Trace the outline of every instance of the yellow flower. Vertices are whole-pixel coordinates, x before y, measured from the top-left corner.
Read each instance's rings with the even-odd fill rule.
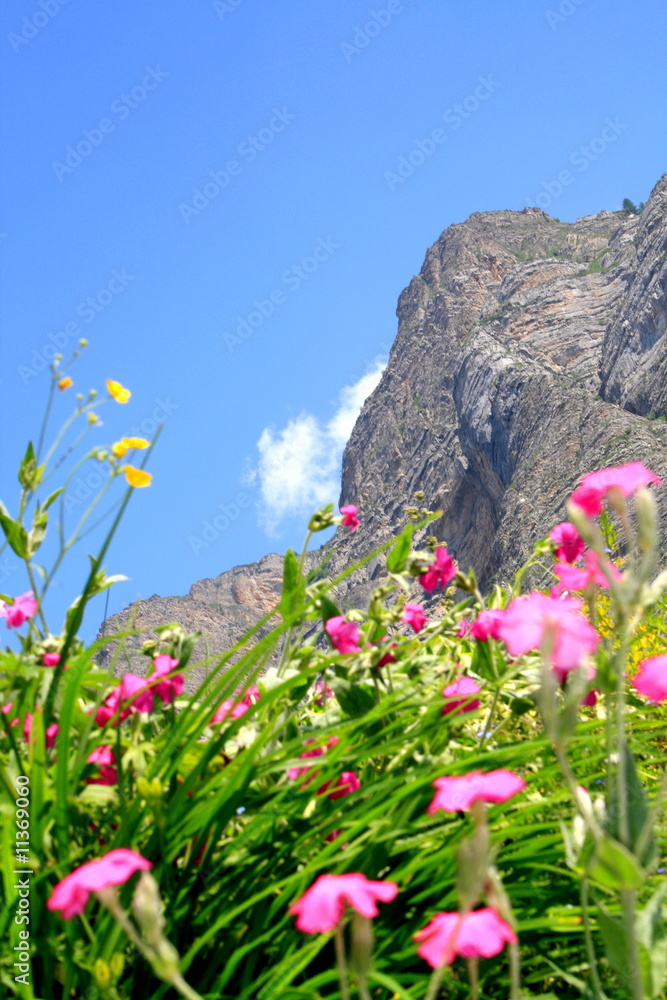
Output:
[[[152,478],[151,474],[127,464],[124,469],[125,476],[129,485],[135,487],[144,487],[150,485]]]
[[[121,440],[113,444],[111,449],[114,456],[119,459],[124,457],[128,450],[135,449],[144,449],[150,447],[150,442],[142,438],[136,437],[123,437]]]
[[[93,425],[98,424],[102,424],[98,416],[93,412],[89,412],[87,419],[90,424]]]
[[[127,403],[131,395],[131,391],[123,387],[119,382],[107,379],[106,382],[107,389],[111,397],[117,402],[122,404]]]
[[[73,385],[73,381],[70,376],[65,376],[57,382],[57,386],[60,391],[64,391]]]

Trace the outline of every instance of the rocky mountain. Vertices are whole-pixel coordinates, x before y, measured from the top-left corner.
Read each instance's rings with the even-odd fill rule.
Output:
[[[509,575],[524,559],[535,541],[563,516],[565,500],[582,474],[598,467],[640,459],[667,479],[667,174],[656,185],[640,216],[606,211],[565,224],[538,209],[474,213],[466,222],[448,227],[428,251],[420,272],[402,293],[398,305],[398,331],[383,378],[364,405],[344,453],[340,502],[358,505],[364,528],[351,536],[343,529],[332,539],[334,569],[387,539],[405,520],[404,510],[422,489],[427,507],[444,513],[429,530],[448,545],[464,570],[473,565],[483,586]],[[271,554],[255,564],[233,568],[214,579],[195,583],[187,597],[153,598],[139,603],[134,627],[150,629],[166,621],[179,621],[185,628],[203,630],[212,652],[221,652],[278,600],[282,560]],[[381,559],[367,568],[340,597],[347,606],[362,606],[383,571]],[[128,625],[130,608],[104,622],[101,634],[109,634]],[[667,518],[667,500],[658,492],[663,520]]]

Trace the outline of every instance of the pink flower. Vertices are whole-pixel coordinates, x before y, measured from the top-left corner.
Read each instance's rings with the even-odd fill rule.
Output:
[[[396,658],[390,652],[386,652],[379,660],[376,666],[380,668],[390,663],[396,662]],[[394,643],[390,643],[390,648],[396,648],[398,644]],[[388,635],[384,635],[380,641],[384,641],[388,639]]]
[[[505,613],[504,609],[481,610],[476,619],[470,626],[470,632],[473,637],[481,641],[486,641],[491,638],[496,640],[500,638],[499,633],[499,627],[504,618]]]
[[[555,589],[559,593],[564,590],[573,591],[582,591],[595,584],[608,589],[609,584],[601,566],[598,555],[594,551],[588,550],[585,557],[586,567],[581,569],[567,563],[555,562],[554,571],[560,582]],[[618,569],[613,563],[605,561],[609,572],[614,580],[620,580],[622,575]]]
[[[405,604],[402,622],[409,625],[413,629],[415,633],[419,633],[427,623],[427,618],[421,605]]]
[[[222,722],[231,712],[231,718],[236,719],[245,714],[252,705],[259,701],[261,694],[259,688],[255,685],[250,685],[240,701],[236,701],[229,699],[223,701],[213,717],[210,724],[212,725]]]
[[[55,722],[46,729],[45,736],[46,747],[51,748],[55,745],[55,741],[58,733],[59,727]],[[24,738],[29,742],[31,737],[33,717],[32,713],[27,713],[25,718],[23,730]]]
[[[151,870],[152,864],[136,852],[123,848],[110,851],[104,856],[82,865],[56,885],[47,903],[47,908],[52,911],[61,910],[63,919],[68,920],[82,913],[86,906],[91,892],[97,892],[114,885],[119,885],[125,882],[138,870]]]
[[[480,708],[480,700],[470,698],[482,690],[473,679],[467,676],[462,676],[445,688],[441,694],[448,700],[442,710],[443,716],[456,711],[466,712],[474,711]]]
[[[597,470],[588,474],[583,477],[580,484],[571,496],[571,501],[581,509],[590,517],[595,517],[600,514],[603,508],[603,502],[609,489],[616,488],[626,497],[635,492],[639,487],[651,484],[662,485],[662,480],[640,462],[634,462],[624,465]]]
[[[575,526],[569,522],[561,522],[550,532],[549,537],[557,546],[555,552],[556,558],[567,563],[573,563],[582,555],[585,549],[585,542],[579,535]]]
[[[318,746],[310,750],[301,753],[300,758],[306,759],[319,757],[325,754],[327,750],[336,746],[339,742],[339,738],[335,735],[330,737],[325,746]],[[288,779],[295,780],[310,770],[310,765],[307,766],[290,768],[287,773]],[[314,737],[305,741],[306,746],[310,745],[316,742]]]
[[[632,682],[638,692],[654,702],[663,702],[667,697],[667,654],[642,660],[639,665],[640,669]]]
[[[148,681],[153,681],[158,677],[166,677],[157,684],[151,685],[151,690],[165,703],[171,703],[182,693],[184,685],[184,677],[182,673],[171,677],[167,677],[179,664],[178,659],[173,658],[167,654],[161,654],[154,658],[154,672],[148,677]]]
[[[468,811],[474,801],[479,800],[490,803],[501,803],[526,788],[526,782],[511,771],[500,769],[484,773],[476,771],[457,777],[446,776],[436,779],[433,784],[437,792],[427,811],[430,815],[441,809],[448,812]]]
[[[499,627],[499,634],[512,656],[518,656],[530,651],[539,651],[547,639],[548,644],[548,658],[561,678],[564,673],[579,666],[586,655],[594,651],[600,640],[598,633],[579,612],[582,602],[572,598],[556,598],[534,592],[528,595],[514,599],[506,609],[505,616]]]
[[[318,693],[318,697],[315,699],[315,703],[320,706],[324,705],[329,700],[334,697],[334,692],[326,683],[323,679],[320,679],[314,683],[313,693]]]
[[[87,779],[87,784],[114,785],[118,783],[118,772],[114,765],[117,763],[116,756],[108,745],[100,745],[87,757],[87,762],[100,765],[99,777]]]
[[[396,883],[389,881],[369,881],[363,874],[354,873],[346,875],[321,875],[304,895],[289,908],[289,913],[297,916],[296,927],[306,933],[327,933],[333,930],[344,915],[345,903],[350,906],[363,916],[370,918],[378,915],[377,901],[390,902],[396,897],[398,890]]]
[[[154,694],[147,685],[146,679],[131,672],[123,674],[120,684],[109,694],[104,703],[97,711],[96,720],[98,726],[103,726],[113,718],[115,725],[127,718],[133,711],[140,712],[152,712],[154,705]]]
[[[60,661],[60,654],[48,652],[43,655],[43,665],[48,667],[52,667],[57,666]]]
[[[422,587],[429,593],[440,587],[444,589],[456,573],[456,569],[454,561],[449,554],[445,545],[441,545],[436,548],[434,562],[426,573],[419,577],[419,581]]]
[[[596,704],[598,699],[599,693],[598,689],[592,688],[585,696],[581,701],[581,705],[589,707],[594,707]]]
[[[417,952],[434,968],[451,964],[457,955],[466,958],[484,957],[488,958],[500,953],[503,949],[506,943],[516,944],[518,939],[514,931],[499,915],[494,909],[488,907],[464,914],[439,912],[429,924],[415,935],[416,940],[422,942]]]
[[[361,784],[358,778],[354,772],[343,772],[335,782],[327,782],[318,789],[318,794],[324,794],[331,787],[334,789],[328,793],[327,797],[333,801],[351,794],[361,788]]]
[[[342,654],[355,653],[360,651],[360,630],[356,623],[346,621],[345,616],[335,616],[327,620],[325,625],[325,629],[335,649]]]
[[[13,707],[13,701],[2,706],[1,710],[3,714],[9,714]],[[18,725],[19,721],[18,716],[10,721],[10,726]]]
[[[0,601],[0,617],[6,618],[8,628],[17,628],[23,625],[26,620],[35,614],[37,607],[37,602],[34,597],[33,591],[29,591],[15,598],[11,605],[4,601]]]
[[[352,534],[359,527],[360,521],[357,515],[357,506],[350,504],[340,507],[340,511],[343,516],[342,525],[349,527]]]

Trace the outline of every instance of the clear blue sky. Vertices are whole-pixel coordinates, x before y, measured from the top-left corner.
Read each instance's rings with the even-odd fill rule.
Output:
[[[329,448],[330,465],[315,492],[334,489],[342,428],[329,424],[341,407],[340,392],[376,368],[395,336],[395,301],[442,230],[476,211],[540,205],[564,220],[619,206],[625,196],[642,201],[667,167],[665,132],[667,81],[665,13],[659,0],[553,0],[406,0],[369,4],[353,0],[190,0],[183,4],[132,3],[127,0],[15,0],[2,6],[0,40],[4,70],[2,178],[2,397],[3,459],[0,496],[15,508],[15,470],[27,437],[37,433],[49,376],[35,370],[52,333],[75,347],[74,330],[90,344],[71,372],[82,392],[112,376],[134,391],[129,405],[105,405],[96,439],[103,443],[167,417],[150,465],[154,485],[134,495],[124,526],[107,559],[108,570],[132,577],[111,594],[110,612],[141,597],[186,593],[193,581],[301,542],[304,514],[288,516],[275,493],[281,446],[302,444],[316,465]],[[52,609],[54,626],[82,583],[90,536],[59,574]],[[206,546],[192,542],[241,492],[248,503]],[[5,556],[0,569],[0,591],[19,593],[27,588],[14,556]],[[286,482],[284,498],[308,496],[310,469],[303,485]],[[74,389],[57,399],[57,419],[68,413]],[[94,634],[104,607],[95,607],[83,634]],[[260,468],[252,489],[243,483],[249,469]],[[80,495],[93,465],[74,481]],[[565,170],[570,180],[558,194],[558,176]]]

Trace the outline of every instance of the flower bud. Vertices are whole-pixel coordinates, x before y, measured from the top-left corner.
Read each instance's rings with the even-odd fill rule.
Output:
[[[657,544],[657,508],[655,499],[652,492],[645,487],[640,487],[637,491],[635,497],[639,542],[640,549],[645,553],[654,550]]]
[[[119,953],[114,953],[111,957],[109,964],[112,975],[116,980],[119,979],[123,972],[125,965],[125,959],[123,954]]]
[[[337,523],[340,523],[340,518],[335,518],[333,512],[333,505],[327,505],[319,510],[313,515],[308,523],[308,530],[312,532],[316,532],[327,529]]]
[[[111,970],[108,964],[102,959],[98,958],[95,962],[93,970],[94,979],[96,983],[100,988],[104,989],[110,985],[111,981]]]
[[[80,338],[78,343],[81,348],[86,347],[88,343],[87,339],[83,338]]]
[[[160,896],[158,884],[153,876],[147,871],[142,871],[132,900],[132,910],[146,942],[156,949],[162,940],[165,923],[163,912],[163,904]]]

